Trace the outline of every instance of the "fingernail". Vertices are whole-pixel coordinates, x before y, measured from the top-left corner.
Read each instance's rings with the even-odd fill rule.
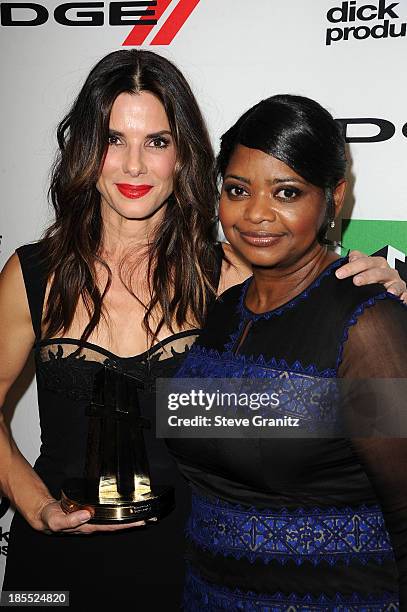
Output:
[[[358,285],[362,284],[362,279],[360,277],[356,277],[354,278],[354,282],[357,286]]]
[[[78,518],[81,523],[88,521],[91,517],[90,513],[86,512],[85,512],[78,514]]]
[[[337,269],[335,273],[337,278],[343,278],[343,271],[341,269]]]

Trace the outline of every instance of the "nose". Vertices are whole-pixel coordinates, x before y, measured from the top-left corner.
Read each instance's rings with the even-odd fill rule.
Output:
[[[276,217],[276,210],[275,212],[269,193],[261,193],[251,197],[251,198],[247,201],[243,216],[245,220],[254,224],[259,224],[264,221],[268,221],[270,222],[275,221]]]
[[[133,177],[136,177],[147,172],[146,164],[142,147],[135,145],[128,145],[123,159],[123,172]]]

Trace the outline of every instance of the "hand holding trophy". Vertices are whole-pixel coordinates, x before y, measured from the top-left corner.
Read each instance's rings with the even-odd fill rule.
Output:
[[[106,365],[95,375],[92,399],[88,409],[89,424],[85,470],[82,478],[72,478],[65,481],[62,490],[61,508],[67,513],[85,509],[91,511],[92,517],[89,523],[102,524],[117,524],[165,517],[175,506],[173,487],[151,484],[148,461],[144,439],[143,429],[150,427],[150,421],[141,415],[137,390],[143,387],[139,380]]]

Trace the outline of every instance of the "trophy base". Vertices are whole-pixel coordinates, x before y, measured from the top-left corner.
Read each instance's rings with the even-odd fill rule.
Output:
[[[65,483],[61,495],[61,506],[64,512],[68,513],[80,510],[89,510],[93,516],[88,522],[92,524],[112,524],[129,523],[154,518],[161,519],[170,513],[175,508],[175,496],[173,487],[154,486],[151,492],[136,500],[123,498],[107,500],[102,500],[97,496],[89,495],[88,483],[83,479],[71,479]]]

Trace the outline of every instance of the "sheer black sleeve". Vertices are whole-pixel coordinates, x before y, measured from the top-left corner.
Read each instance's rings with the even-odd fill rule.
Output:
[[[379,427],[382,437],[370,437],[364,434],[360,437],[352,437],[351,443],[374,488],[380,503],[395,553],[399,574],[400,610],[407,611],[407,440],[405,422],[407,418],[407,397],[405,393],[407,376],[407,309],[397,300],[386,299],[377,301],[375,305],[365,309],[353,326],[349,328],[338,373],[344,380],[345,389],[349,384],[348,405],[351,413],[357,417],[364,414],[369,418],[374,412],[380,423],[380,416],[384,418],[383,428]],[[392,427],[388,422],[388,416],[394,417],[396,405],[401,433],[391,434],[398,437],[386,437],[386,426]]]

